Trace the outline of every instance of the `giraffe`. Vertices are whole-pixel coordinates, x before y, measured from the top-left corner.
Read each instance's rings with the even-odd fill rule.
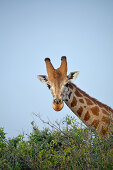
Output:
[[[55,70],[49,58],[45,58],[46,67],[47,71],[48,77],[45,75],[38,75],[37,78],[42,82],[46,84],[50,90],[53,96],[53,108],[55,111],[59,111],[63,108],[64,102],[81,121],[87,126],[91,128],[93,127],[97,132],[99,134],[105,135],[107,134],[108,126],[109,128],[112,122],[113,124],[113,109],[97,100],[95,98],[91,97],[85,92],[72,83],[77,77],[79,73],[78,71],[72,72],[67,76],[67,60],[65,56],[62,56],[61,59],[61,64],[59,68]]]

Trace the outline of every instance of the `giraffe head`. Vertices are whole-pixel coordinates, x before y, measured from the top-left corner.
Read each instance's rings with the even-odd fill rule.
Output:
[[[47,71],[48,77],[45,75],[39,75],[37,76],[40,81],[46,84],[47,84],[47,85],[51,92],[53,96],[53,109],[57,111],[60,111],[63,107],[64,106],[63,99],[66,87],[67,88],[68,88],[68,84],[71,80],[71,82],[75,80],[79,72],[71,72],[67,77],[67,64],[66,57],[64,56],[62,57],[61,58],[61,64],[59,68],[58,69],[54,69],[54,68],[49,58],[45,58],[46,67]]]

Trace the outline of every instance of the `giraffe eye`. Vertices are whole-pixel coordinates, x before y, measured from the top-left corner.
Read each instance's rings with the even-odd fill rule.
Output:
[[[50,90],[51,86],[48,84],[47,85],[47,86]]]
[[[66,83],[65,86],[68,87],[69,85],[69,83]]]

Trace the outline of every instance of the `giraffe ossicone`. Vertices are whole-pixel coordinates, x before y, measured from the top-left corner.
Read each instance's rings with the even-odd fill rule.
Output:
[[[46,67],[48,76],[44,75],[39,75],[37,76],[39,80],[47,85],[51,92],[53,96],[53,109],[56,111],[60,111],[63,107],[65,102],[67,106],[71,109],[73,113],[79,117],[86,125],[90,127],[94,127],[98,132],[104,135],[107,133],[107,130],[113,122],[113,109],[106,105],[98,101],[94,98],[91,97],[75,85],[72,83],[77,77],[79,73],[78,71],[72,72],[67,76],[67,61],[65,56],[64,56],[62,57],[61,58],[61,64],[59,68],[55,69],[52,64],[50,59],[49,58],[45,58]]]

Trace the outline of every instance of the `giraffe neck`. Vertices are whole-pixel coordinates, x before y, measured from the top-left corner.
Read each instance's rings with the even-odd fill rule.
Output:
[[[65,98],[64,100],[67,106],[71,109],[73,113],[79,117],[86,125],[86,126],[93,127],[100,133],[104,135],[106,134],[107,130],[106,130],[108,126],[109,126],[112,121],[111,115],[112,117],[113,115],[113,110],[109,107],[107,105],[103,104],[95,99],[86,94],[85,92],[80,89],[72,83],[69,83],[68,89],[67,90],[65,94]]]

